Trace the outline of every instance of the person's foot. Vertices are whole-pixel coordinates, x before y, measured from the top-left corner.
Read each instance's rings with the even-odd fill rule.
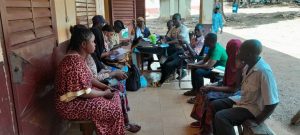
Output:
[[[142,127],[136,124],[129,124],[126,126],[126,130],[132,133],[136,133],[140,131],[141,128]]]
[[[183,69],[181,76],[179,76],[175,79],[180,80],[187,76],[186,70],[185,72]]]
[[[161,87],[162,84],[159,82],[153,82],[152,81],[151,86],[155,88]]]
[[[182,95],[189,96],[196,96],[197,92],[193,90],[191,90],[186,92]]]
[[[194,121],[196,122],[192,122],[190,125],[191,128],[200,128],[200,122],[198,121]]]
[[[187,103],[191,104],[195,104],[196,98],[197,97],[194,97],[189,99],[188,98]]]

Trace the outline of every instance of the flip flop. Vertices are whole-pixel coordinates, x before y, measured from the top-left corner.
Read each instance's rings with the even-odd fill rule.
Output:
[[[157,88],[162,86],[161,85],[159,82],[152,82],[151,85],[151,87]]]
[[[194,97],[189,99],[188,98],[187,103],[191,104],[195,104],[196,100],[196,97]]]
[[[198,121],[194,121],[196,122],[192,122],[190,125],[191,128],[200,128],[200,122]]]
[[[126,126],[126,130],[132,133],[136,133],[140,131],[141,128],[142,127],[136,124],[129,124]]]

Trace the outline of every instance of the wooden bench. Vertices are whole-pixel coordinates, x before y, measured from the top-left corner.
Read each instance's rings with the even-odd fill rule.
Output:
[[[251,127],[244,123],[245,124],[243,124],[239,126],[238,127],[238,131],[240,135],[275,135],[275,134],[265,123],[261,123],[261,124],[255,127]]]
[[[74,124],[79,124],[80,128],[80,130],[82,133],[82,135],[93,135],[94,130],[95,128],[93,122],[88,120],[87,121],[83,121],[77,120],[79,121],[74,120],[73,121],[69,121],[71,125]]]
[[[67,47],[69,43],[69,40],[68,40],[64,42],[59,44],[58,46],[53,49],[53,53],[52,55],[54,68],[56,69],[58,66],[60,62],[64,57],[66,53]],[[80,128],[80,130],[83,134],[84,135],[92,135],[94,130],[94,126],[92,121],[86,120],[88,121],[77,120],[79,121],[74,120],[72,121],[68,121],[71,125],[74,124],[79,124]]]

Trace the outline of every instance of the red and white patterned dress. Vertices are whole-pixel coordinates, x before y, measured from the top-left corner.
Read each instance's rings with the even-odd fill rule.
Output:
[[[125,135],[124,126],[124,120],[121,107],[120,106],[120,99],[118,93],[110,100],[106,99],[102,97],[92,98],[83,98],[79,96],[91,92],[92,85],[91,84],[92,76],[91,72],[87,66],[85,60],[79,55],[66,55],[60,64],[57,72],[55,85],[56,89],[56,109],[60,116],[65,119],[70,120],[90,120],[94,122],[96,129],[96,133],[99,135]]]

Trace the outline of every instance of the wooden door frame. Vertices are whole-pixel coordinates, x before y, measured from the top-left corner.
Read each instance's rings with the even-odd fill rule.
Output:
[[[9,72],[6,72],[7,76],[6,82],[8,82],[7,85],[9,99],[12,99],[9,102],[13,103],[9,105],[11,109],[10,111],[11,113],[12,125],[14,130],[14,134],[20,134],[18,128],[19,130],[19,127],[17,119],[17,115],[15,105],[14,95],[13,90],[11,77],[10,66],[8,60],[7,46],[6,43],[7,39],[5,39],[5,31],[7,34],[7,30],[3,29],[3,20],[5,20],[6,19],[4,13],[6,13],[6,10],[2,10],[4,9],[4,5],[3,0],[0,0],[0,43],[1,41],[0,46],[2,50],[3,59],[4,67],[5,71],[7,71]]]

